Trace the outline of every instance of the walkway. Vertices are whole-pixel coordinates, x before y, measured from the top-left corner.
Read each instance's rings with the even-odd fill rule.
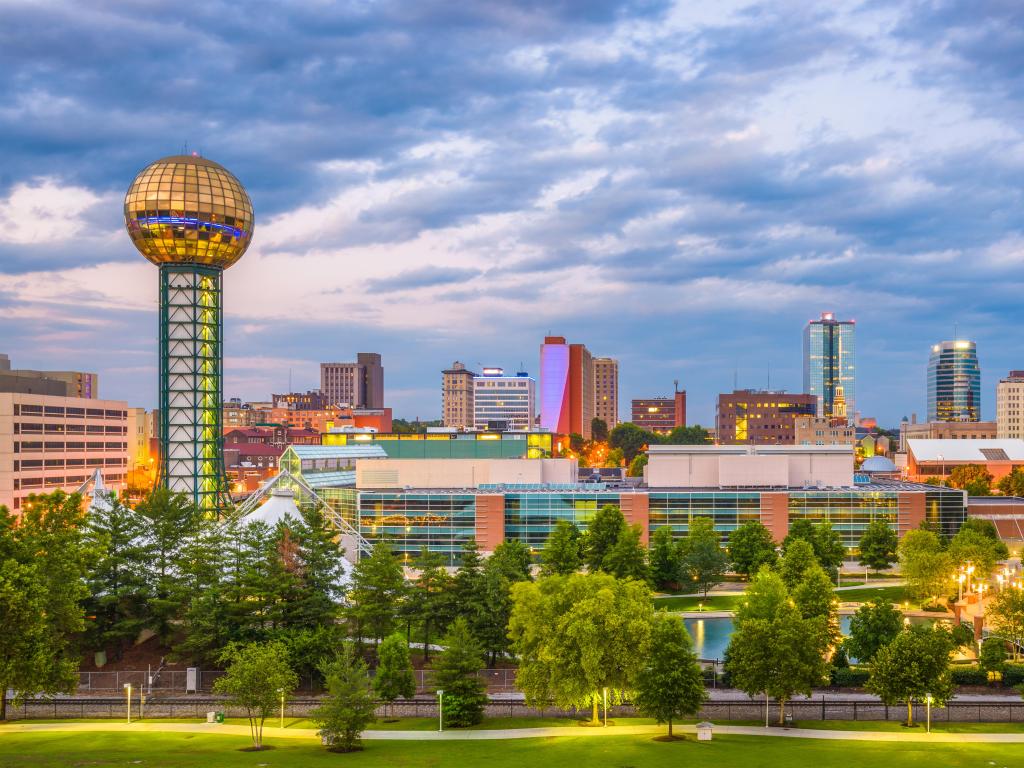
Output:
[[[923,729],[907,732],[826,730],[790,728],[715,725],[714,734],[787,738],[833,740],[946,743],[1024,743],[1024,733],[925,733]],[[498,740],[563,737],[582,737],[599,738],[621,736],[664,734],[665,726],[640,725],[603,728],[563,727],[454,731],[365,731],[362,738],[371,740],[422,741],[467,740]],[[249,737],[249,726],[179,723],[38,723],[24,724],[12,722],[0,727],[0,739],[6,733],[121,732],[207,733]],[[280,738],[319,740],[314,729],[283,729],[268,726],[264,730],[264,739],[269,740]],[[678,732],[695,733],[695,725],[682,725],[675,728]]]

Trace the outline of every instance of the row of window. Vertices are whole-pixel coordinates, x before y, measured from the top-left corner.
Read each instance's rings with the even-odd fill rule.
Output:
[[[13,429],[14,434],[87,434],[128,435],[127,426],[110,426],[87,424],[47,424],[27,422],[15,422]]]
[[[69,407],[44,405],[14,404],[14,415],[55,417],[56,418],[92,418],[127,419],[127,411],[121,410]]]
[[[90,475],[70,475],[65,477],[27,478],[15,481],[15,489],[37,491],[62,489],[74,490],[89,479]],[[125,478],[124,473],[104,473],[104,479],[108,482],[114,484],[123,482]],[[24,499],[16,496],[13,501],[13,510],[19,510],[23,505]]]
[[[78,467],[127,467],[127,459],[122,457],[117,458],[90,457],[83,459],[32,459],[14,460],[13,465],[14,472],[24,471],[36,469],[58,469]]]
[[[26,453],[51,451],[68,452],[87,451],[116,451],[127,450],[127,443],[123,442],[70,442],[14,441],[13,453]]]

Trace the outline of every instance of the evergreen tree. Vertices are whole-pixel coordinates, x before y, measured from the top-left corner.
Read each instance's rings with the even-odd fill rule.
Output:
[[[578,571],[582,565],[581,552],[581,538],[579,530],[575,524],[566,520],[558,520],[555,525],[545,544],[542,554],[541,575],[564,575]]]
[[[883,520],[873,520],[867,527],[859,542],[860,556],[859,561],[861,565],[877,572],[886,569],[892,564],[899,560],[896,552],[899,541],[897,533]]]
[[[311,713],[311,718],[319,727],[319,734],[331,752],[350,752],[362,749],[361,733],[375,718],[376,706],[368,677],[366,665],[349,644],[345,644],[337,658],[323,665],[321,671],[327,683],[327,695],[321,705]]]
[[[482,650],[470,631],[469,626],[464,617],[458,617],[451,625],[443,641],[445,649],[433,670],[433,683],[436,688],[443,691],[443,721],[451,727],[463,727],[477,724],[482,721],[487,698],[484,682],[477,675],[483,664]]]
[[[475,540],[471,540],[462,545],[461,561],[452,581],[451,597],[454,604],[454,610],[460,614],[465,615],[472,625],[477,621],[477,617],[487,609],[484,604],[483,585],[483,560],[479,553],[479,549]]]
[[[369,556],[362,557],[354,568],[350,590],[348,615],[355,624],[356,637],[368,636],[377,641],[390,633],[395,623],[398,607],[404,593],[405,582],[401,565],[393,555],[390,547],[385,541],[378,541],[373,547]]]
[[[747,521],[736,528],[729,536],[728,552],[735,572],[749,577],[756,573],[763,565],[774,566],[777,560],[776,545],[769,530],[759,521]]]
[[[625,528],[625,519],[619,506],[609,504],[604,506],[593,516],[583,541],[584,562],[592,573],[602,569],[606,556],[618,540],[620,535]]]
[[[430,660],[430,644],[435,637],[443,633],[453,613],[454,605],[452,599],[452,578],[444,567],[444,557],[425,549],[414,565],[419,572],[417,579],[412,583],[410,598],[417,610],[416,614],[421,636],[424,662]]]
[[[498,569],[511,583],[531,579],[531,569],[532,559],[530,550],[525,544],[518,540],[506,540],[497,546],[488,560],[494,568]]]
[[[647,563],[647,550],[641,540],[642,530],[640,525],[628,526],[624,524],[617,540],[605,556],[602,566],[603,570],[621,579],[634,579],[647,582],[649,578],[649,571]]]
[[[682,579],[682,566],[680,548],[673,539],[672,529],[668,526],[663,526],[656,529],[651,538],[651,545],[649,558],[651,578],[656,588],[664,590],[678,587]]]
[[[373,686],[377,696],[387,704],[391,705],[399,697],[409,699],[416,694],[416,682],[414,670],[411,662],[409,648],[405,639],[400,633],[394,633],[385,638],[378,648],[378,664],[373,681]]]
[[[499,656],[506,653],[511,645],[508,635],[508,624],[512,609],[512,602],[510,592],[512,583],[505,574],[501,563],[490,558],[485,562],[483,576],[484,604],[487,610],[472,624],[472,630],[487,654],[491,665],[495,664]]]
[[[249,604],[241,602],[237,579],[239,568],[237,544],[241,540],[237,521],[229,520],[223,525],[207,524],[202,527],[198,535],[185,545],[183,574],[186,594],[181,626],[183,630],[173,647],[175,655],[199,665],[212,665],[229,643],[242,640],[243,636],[239,629],[240,621],[248,627],[250,623],[246,610]]]
[[[689,535],[680,544],[682,570],[688,581],[706,597],[710,588],[722,582],[728,567],[728,557],[721,547],[719,536],[715,531],[713,521],[708,518],[692,518],[690,525]]]
[[[345,572],[344,551],[337,541],[338,532],[328,521],[319,507],[302,512],[301,519],[291,523],[290,531],[297,545],[297,553],[299,582],[296,598],[290,607],[291,617],[290,626],[298,628],[309,628],[332,625],[338,616],[340,602],[343,595],[342,581]]]
[[[708,694],[704,686],[702,673],[692,648],[692,642],[681,619],[664,612],[656,612],[652,623],[650,649],[636,680],[636,690],[632,698],[634,704],[640,713],[655,718],[658,723],[668,723],[668,736],[673,737],[673,720],[694,715],[699,711]]]

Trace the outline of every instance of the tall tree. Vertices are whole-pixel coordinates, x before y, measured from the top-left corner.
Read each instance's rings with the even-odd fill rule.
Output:
[[[673,532],[670,526],[663,526],[656,529],[651,537],[651,546],[649,555],[651,579],[655,588],[664,590],[678,587],[682,580],[682,561],[680,548],[673,539]]]
[[[860,564],[877,572],[886,569],[892,564],[898,561],[897,551],[898,543],[898,535],[884,520],[873,520],[866,528],[859,542],[860,555],[859,560]]]
[[[592,440],[599,442],[604,442],[608,440],[609,434],[608,424],[604,420],[597,417],[593,417],[591,424]]]
[[[997,486],[1001,493],[1008,496],[1020,497],[1024,496],[1024,467],[1016,466],[1009,473],[999,480]]]
[[[392,705],[398,697],[409,699],[415,695],[416,689],[415,673],[411,662],[409,648],[405,638],[399,633],[392,633],[378,646],[378,665],[373,680],[373,687],[378,697],[388,705]]]
[[[345,644],[336,658],[322,666],[321,672],[326,681],[327,694],[320,706],[311,713],[311,718],[319,727],[319,734],[332,752],[350,752],[362,749],[361,732],[374,720],[376,706],[368,677],[366,664],[354,651],[350,645]]]
[[[828,575],[820,565],[816,564],[805,571],[802,578],[792,591],[792,599],[802,618],[821,618],[825,619],[829,643],[836,646],[842,638],[840,630],[834,586]]]
[[[222,653],[221,661],[227,665],[224,675],[214,681],[213,692],[227,697],[227,703],[245,710],[254,747],[257,751],[263,748],[263,729],[265,721],[278,707],[282,696],[290,695],[298,685],[298,678],[290,667],[286,647],[278,642],[241,646],[231,646]]]
[[[438,553],[424,550],[414,565],[419,574],[411,586],[410,599],[417,608],[416,616],[420,629],[424,661],[430,661],[430,643],[444,631],[452,617],[455,608],[452,591],[453,580],[446,570],[444,557]]]
[[[945,594],[950,585],[950,574],[953,568],[953,564],[949,556],[944,550],[939,536],[928,530],[917,529],[909,531],[905,534],[897,548],[901,572],[912,595],[922,601],[932,601],[939,596]]]
[[[599,509],[590,522],[584,538],[584,561],[590,571],[595,572],[603,568],[605,557],[615,544],[625,527],[625,519],[619,506],[608,504]]]
[[[481,722],[487,699],[484,682],[477,675],[483,664],[483,653],[477,641],[473,636],[464,617],[458,617],[452,623],[443,641],[445,649],[433,670],[433,683],[436,688],[444,691],[442,714],[445,722],[452,727],[470,726]]]
[[[609,689],[615,697],[633,688],[648,653],[653,612],[648,586],[635,580],[621,581],[603,573],[544,577],[536,581],[516,584],[512,587],[513,609],[509,625],[514,650],[520,661],[516,682],[530,706],[547,706],[550,701],[561,707],[592,706],[592,720],[598,722],[598,708],[604,687]]]
[[[709,431],[699,425],[692,425],[690,426],[678,426],[672,429],[662,440],[663,444],[674,445],[702,445],[711,442],[711,437]]]
[[[708,694],[704,686],[702,673],[693,650],[691,639],[681,619],[664,612],[656,612],[652,623],[650,649],[644,665],[637,675],[635,690],[632,700],[639,713],[655,718],[658,723],[668,723],[668,736],[673,737],[673,720],[694,715],[699,711]]]
[[[850,621],[850,635],[845,644],[848,651],[861,664],[871,662],[879,650],[890,643],[900,632],[903,628],[902,614],[887,601],[879,599],[875,599],[860,606]]]
[[[532,558],[530,550],[524,543],[518,540],[506,540],[497,546],[488,560],[492,567],[496,569],[501,573],[511,582],[531,579],[531,570]]]
[[[466,616],[471,625],[475,624],[479,615],[487,611],[483,579],[483,560],[479,553],[479,548],[475,540],[471,539],[462,545],[460,563],[451,582],[450,598],[453,603],[453,612]]]
[[[1009,557],[1008,548],[999,536],[993,523],[987,519],[968,518],[949,544],[948,551],[954,566],[964,565],[969,562],[975,566],[975,578],[986,579],[999,561]]]
[[[510,590],[512,583],[504,571],[501,562],[490,558],[484,563],[483,578],[483,591],[486,610],[472,625],[472,630],[489,658],[491,665],[495,664],[499,656],[507,652],[510,645],[508,634],[508,624],[512,609]]]
[[[991,627],[994,634],[1010,642],[1012,646],[1014,661],[1019,658],[1019,649],[1024,643],[1024,591],[1013,588],[1005,588],[996,594],[986,608],[986,620]]]
[[[647,582],[649,578],[649,570],[647,562],[647,549],[641,541],[642,531],[640,524],[629,526],[624,524],[617,540],[605,556],[602,567],[607,572],[621,579],[631,578]]]
[[[321,509],[311,508],[302,512],[300,519],[288,522],[288,530],[296,545],[296,573],[298,577],[297,592],[290,611],[291,626],[301,628],[311,628],[333,624],[338,616],[340,603],[343,596],[342,582],[345,571],[344,550],[338,543],[338,532],[327,520]]]
[[[688,535],[680,544],[682,570],[685,578],[706,597],[710,588],[722,582],[728,567],[728,557],[720,544],[720,537],[714,529],[714,523],[710,518],[696,517],[691,519]]]
[[[865,686],[866,690],[878,696],[885,704],[891,706],[905,701],[907,708],[907,726],[913,726],[913,703],[921,701],[930,694],[937,706],[944,706],[953,693],[953,685],[949,668],[949,660],[953,645],[949,632],[941,628],[913,625],[904,629],[888,644],[878,650],[872,662],[870,676]]]
[[[369,556],[361,558],[354,568],[349,595],[349,615],[356,625],[356,637],[366,634],[378,641],[389,633],[394,625],[399,604],[403,596],[405,584],[401,565],[392,553],[390,546],[385,541],[378,541],[373,547]]]
[[[781,560],[779,568],[783,580],[789,589],[795,588],[803,578],[808,569],[820,564],[814,553],[813,547],[810,542],[803,539],[797,539],[790,542]]]
[[[546,542],[542,552],[541,575],[564,575],[575,572],[582,566],[581,537],[579,530],[575,524],[566,520],[557,520]]]
[[[610,448],[621,448],[624,457],[627,462],[632,462],[645,446],[659,442],[656,436],[631,423],[624,423],[618,425],[611,430],[608,440]]]
[[[40,578],[37,566],[18,558],[7,556],[0,558],[0,616],[8,630],[0,633],[0,697],[0,721],[6,720],[7,691],[13,691],[15,706],[26,696],[39,692],[43,687],[41,678],[52,678],[49,668],[53,665],[48,640],[48,629],[44,609],[43,593],[38,589]],[[60,664],[57,670],[58,675],[67,673],[66,665]],[[0,507],[0,513],[7,514],[7,507]]]
[[[993,476],[983,465],[973,464],[954,466],[948,475],[948,483],[951,487],[968,491],[969,495],[976,496],[990,495]]]
[[[734,571],[749,577],[756,573],[763,565],[774,566],[777,560],[776,545],[769,530],[759,521],[751,520],[741,524],[729,536],[728,551]]]

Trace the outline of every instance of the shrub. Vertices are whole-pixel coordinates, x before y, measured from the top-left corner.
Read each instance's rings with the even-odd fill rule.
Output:
[[[847,667],[835,669],[832,677],[833,685],[845,688],[856,688],[863,687],[870,675],[868,668]]]
[[[986,672],[976,666],[955,666],[951,667],[951,676],[953,684],[958,686],[977,685],[986,685],[988,681]]]

